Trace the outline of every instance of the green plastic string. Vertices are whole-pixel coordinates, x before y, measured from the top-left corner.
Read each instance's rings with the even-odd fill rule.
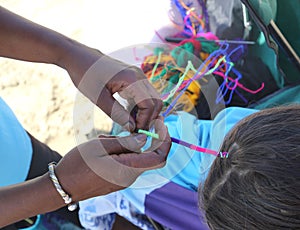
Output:
[[[152,79],[157,69],[160,62],[161,58],[162,51],[159,51],[157,60],[151,74],[151,79]]]
[[[220,65],[222,61],[226,60],[226,56],[223,56],[223,57],[219,59],[215,66],[206,73],[205,74],[205,75],[209,75],[213,73]]]
[[[190,69],[192,70],[195,69],[191,61],[189,60],[188,59],[188,63],[185,69],[185,72],[183,74],[179,79],[176,85],[170,92],[167,98],[162,101],[166,102],[171,99],[178,90],[180,86],[181,86],[183,82],[185,77]]]
[[[153,133],[145,130],[140,129],[139,128],[138,133],[148,135],[146,136],[152,137],[158,139],[159,139],[159,135],[157,133]]]

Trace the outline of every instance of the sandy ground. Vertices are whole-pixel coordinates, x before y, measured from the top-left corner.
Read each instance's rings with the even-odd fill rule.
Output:
[[[93,109],[92,114],[84,114],[79,127],[74,127],[73,117],[74,109],[74,103],[79,101],[83,105],[89,103],[85,98],[77,99],[78,93],[65,71],[53,65],[31,63],[12,60],[0,57],[0,80],[1,96],[11,107],[24,127],[37,138],[62,154],[64,154],[79,142],[85,141],[86,134],[96,129],[103,133],[109,133],[112,126],[112,120],[99,109]],[[74,0],[0,0],[0,5],[26,18],[50,28],[88,45],[98,49],[106,54],[131,45],[148,42],[155,39],[154,32],[163,25],[169,23],[168,13],[169,5],[168,1],[155,0],[151,1],[131,0],[126,1],[120,0],[112,1],[108,0],[104,1]]]

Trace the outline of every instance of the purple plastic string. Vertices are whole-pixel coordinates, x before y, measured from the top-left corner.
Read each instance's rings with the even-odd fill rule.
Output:
[[[230,89],[229,98],[227,101],[224,101],[224,104],[228,104],[232,101],[233,94],[238,84],[238,82],[242,77],[241,73],[238,72],[233,66],[227,63],[231,63],[231,56],[240,50],[244,51],[244,46],[240,45],[231,50],[229,54],[227,54],[229,47],[228,43],[224,42],[220,44],[220,49],[213,52],[209,56],[200,66],[194,76],[187,81],[185,87],[181,91],[171,103],[163,114],[162,114],[165,118],[174,107],[176,103],[179,99],[185,92],[192,82],[201,78],[208,72],[210,68],[212,68],[214,64],[221,55],[225,56],[225,63],[220,64],[220,66],[214,71],[218,70],[226,65],[226,71],[225,75],[227,78],[230,71],[234,73],[238,77],[233,81],[228,82],[228,79],[224,79],[224,82],[220,86],[217,93],[216,103],[220,103]],[[205,67],[204,71],[200,74],[198,73]],[[208,60],[211,62],[207,65]]]
[[[202,63],[193,77],[189,79],[186,85],[177,96],[171,103],[166,110],[162,115],[164,117],[168,115],[169,113],[174,107],[176,103],[179,99],[185,92],[189,86],[194,80],[202,78],[209,69],[209,65],[206,65],[207,61],[211,59],[216,60],[216,58],[220,56],[221,52],[222,54],[223,52],[222,48],[211,53],[207,59]],[[205,66],[206,66],[204,71],[200,74],[199,73],[204,67]]]
[[[220,156],[222,158],[228,158],[228,153],[226,152],[220,152],[206,148],[192,144],[176,138],[172,137],[171,136],[171,141],[173,142],[181,145],[196,151],[201,152],[208,154],[210,154],[216,156]]]
[[[186,16],[186,9],[180,4],[179,0],[172,0],[172,1],[175,5],[179,11],[181,15],[182,19],[183,21]],[[192,32],[188,30],[185,24],[184,30],[183,32],[190,35],[191,33]],[[189,26],[191,26],[191,22],[189,18],[188,18],[186,22]],[[188,3],[187,6],[189,7]]]

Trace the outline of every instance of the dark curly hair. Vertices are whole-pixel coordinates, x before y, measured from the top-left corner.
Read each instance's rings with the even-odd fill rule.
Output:
[[[220,151],[226,151],[230,153],[228,159],[217,158],[213,164],[207,179],[202,187],[199,191],[202,209],[204,210],[207,222],[211,229],[245,229],[249,230],[284,229],[300,229],[300,106],[298,105],[271,108],[260,111],[240,121],[230,132],[225,138]]]

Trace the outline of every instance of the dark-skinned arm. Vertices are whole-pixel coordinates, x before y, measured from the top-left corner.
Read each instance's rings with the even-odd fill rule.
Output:
[[[138,68],[119,61],[108,56],[95,49],[82,44],[57,32],[37,24],[11,12],[0,6],[0,56],[20,60],[35,62],[54,64],[66,70],[77,88],[95,104],[107,114],[116,122],[132,131],[136,128],[148,129],[151,122],[158,117],[162,107],[162,103],[156,91],[147,80],[142,71]],[[131,103],[131,108],[136,107],[137,109],[136,116],[130,116],[130,112],[125,109],[114,99],[113,94],[117,92]]]
[[[153,140],[152,146],[148,151],[141,153],[139,151],[146,141],[146,136],[141,134],[124,137],[102,136],[98,138],[82,144],[74,148],[62,158],[55,168],[55,173],[62,187],[71,197],[74,202],[120,190],[129,186],[133,183],[140,174],[147,170],[158,168],[164,166],[171,146],[171,141],[166,127],[163,123],[162,119],[158,119],[155,123],[156,132],[160,135],[160,140]],[[40,177],[15,185],[0,188],[0,211],[1,215],[0,222],[0,228],[7,225],[23,219],[43,213],[52,211],[64,206],[65,204],[53,185],[48,173]]]

